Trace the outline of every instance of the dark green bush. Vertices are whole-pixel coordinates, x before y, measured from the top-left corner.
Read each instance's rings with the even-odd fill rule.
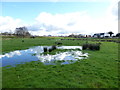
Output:
[[[88,47],[90,50],[94,50],[95,49],[95,45],[93,44],[89,44]]]

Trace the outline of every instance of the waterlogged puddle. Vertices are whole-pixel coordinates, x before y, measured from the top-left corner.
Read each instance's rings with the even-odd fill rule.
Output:
[[[67,51],[69,52],[64,52],[54,55],[48,55],[50,54],[45,55],[41,54],[43,55],[39,56],[40,55],[36,56],[40,58],[39,59],[43,62],[48,65],[50,64],[54,64],[53,65],[57,62],[55,61],[59,61],[61,65],[62,64],[68,64],[73,63],[79,59],[83,59],[87,58],[88,54],[86,53],[87,54],[82,54],[81,51]]]
[[[15,66],[17,64],[24,64],[26,62],[34,61],[38,61],[39,59],[39,61],[44,63],[46,65],[54,65],[59,63],[60,64],[68,64],[73,63],[79,59],[79,60],[82,59],[86,59],[88,57],[88,53],[84,53],[83,55],[82,51],[78,50],[76,51],[77,50],[73,51],[75,50],[67,51],[54,54],[56,55],[52,55],[46,54],[48,55],[41,54],[44,52],[43,49],[44,47],[51,48],[51,46],[38,46],[25,50],[19,50],[4,54],[5,55],[0,55],[0,60],[2,60],[2,66],[6,66],[8,65]],[[80,46],[59,46],[61,47],[57,47],[57,49],[80,49],[82,50],[82,47]]]

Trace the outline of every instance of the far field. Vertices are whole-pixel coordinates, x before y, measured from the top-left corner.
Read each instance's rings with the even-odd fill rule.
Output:
[[[118,58],[118,47],[119,43],[113,42],[101,42],[101,47],[100,51],[97,51],[83,50],[83,52],[86,52],[90,54],[88,59],[84,59],[79,62],[73,63],[74,64],[60,65],[45,65],[42,63],[38,61],[29,62],[25,64],[21,64],[14,67],[9,68],[3,67],[2,74],[3,78],[2,82],[3,88],[116,88],[120,87],[118,86],[120,82],[118,80],[119,78],[118,69],[119,71],[118,66],[119,62],[120,62]],[[29,48],[33,46],[41,46],[46,45],[50,46],[55,44],[55,42],[62,42],[62,45],[71,46],[80,46],[85,43],[86,43],[86,40],[60,40],[66,38],[61,37],[48,37],[50,38],[44,37],[40,37],[42,38],[34,38],[36,39],[29,38],[25,38],[24,37],[24,42],[22,42],[23,39],[19,38],[3,38],[2,41],[2,50],[3,54],[7,52],[13,51],[16,50],[20,50]],[[91,41],[91,39],[88,39],[88,42],[91,43],[96,43],[96,41]],[[67,38],[66,39],[70,39],[71,38]]]

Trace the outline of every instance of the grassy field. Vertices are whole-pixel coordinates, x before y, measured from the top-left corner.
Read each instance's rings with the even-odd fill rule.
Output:
[[[40,62],[36,61],[30,62],[25,63],[27,64],[21,64],[16,66],[18,67],[13,67],[9,68],[3,67],[2,74],[3,75],[2,79],[3,88],[118,88],[118,82],[119,84],[118,77],[118,62],[119,64],[118,55],[118,43],[110,42],[102,42],[100,51],[95,51],[85,50],[82,52],[86,52],[90,54],[88,59],[84,59],[79,62],[73,63],[74,64],[62,65],[45,65]],[[12,51],[19,49],[24,49],[28,48],[32,46],[45,45],[52,45],[57,41],[64,43],[62,44],[65,45],[70,45],[77,46],[81,45],[87,41],[73,40],[65,40],[61,41],[60,38],[38,38],[32,39],[26,38],[25,37],[24,42],[20,42],[23,41],[19,38],[12,38],[14,39],[2,40],[3,52],[7,52]]]
[[[20,38],[12,38],[14,39],[9,38],[11,39],[6,39],[4,40],[3,38],[2,43],[2,51],[3,53],[6,52],[17,50],[26,49],[33,46],[37,46],[42,45],[43,46],[48,45],[48,46],[56,44],[54,43],[57,42],[62,42],[64,46],[65,45],[68,46],[66,45],[71,46],[71,45],[76,46],[81,45],[87,41],[81,41],[73,40],[75,41],[71,40],[63,40],[63,41],[59,39],[63,39],[61,38],[37,38],[33,39],[27,38],[22,39]],[[21,41],[24,40],[24,42]]]

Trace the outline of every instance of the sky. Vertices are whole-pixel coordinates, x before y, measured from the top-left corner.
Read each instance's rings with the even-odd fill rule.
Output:
[[[74,34],[88,34],[101,33],[105,33],[111,31],[115,32],[113,33],[118,33],[118,1],[120,0],[112,0],[100,1],[102,2],[95,0],[83,1],[69,2],[71,1],[62,2],[64,1],[60,2],[59,0],[53,0],[44,2],[42,1],[34,1],[30,2],[30,0],[29,0],[26,2],[22,2],[18,0],[18,2],[14,1],[15,0],[9,1],[4,1],[0,2],[0,12],[1,10],[0,19],[0,32],[14,32],[15,30],[15,28],[19,27],[26,26],[31,34],[34,35],[68,35],[73,33]]]

